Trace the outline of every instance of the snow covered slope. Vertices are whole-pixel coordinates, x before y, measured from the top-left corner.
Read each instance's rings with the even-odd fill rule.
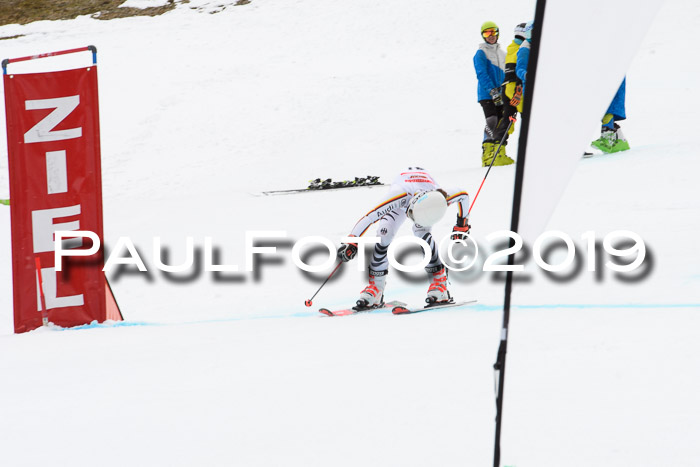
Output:
[[[476,100],[472,57],[479,42],[478,26],[487,19],[500,24],[504,46],[514,25],[531,18],[535,3],[510,1],[493,4],[477,2],[258,0],[237,7],[234,0],[193,0],[162,16],[99,21],[88,18],[0,27],[0,36],[23,36],[2,42],[2,58],[15,57],[94,44],[98,48],[106,245],[111,249],[123,235],[132,239],[149,267],[148,275],[129,269],[108,274],[126,321],[122,326],[60,332],[43,330],[13,336],[9,208],[0,209],[0,434],[3,440],[2,465],[441,465],[491,465],[494,409],[492,367],[499,339],[503,285],[493,273],[453,274],[451,290],[459,298],[478,298],[479,304],[463,309],[400,317],[380,313],[336,319],[322,318],[304,304],[328,273],[304,274],[291,263],[291,244],[304,237],[317,234],[336,242],[383,196],[380,188],[272,197],[255,196],[263,190],[304,187],[309,179],[378,175],[387,182],[406,165],[425,165],[443,185],[463,187],[474,195],[486,171],[479,166],[483,116]],[[622,124],[633,148],[626,153],[583,160],[548,228],[567,232],[582,249],[581,234],[594,230],[599,240],[614,230],[631,230],[644,238],[649,254],[642,277],[618,276],[604,267],[595,274],[582,269],[552,280],[528,262],[529,281],[515,285],[506,389],[502,458],[505,465],[695,466],[694,440],[700,437],[698,354],[700,259],[693,246],[700,231],[700,204],[695,179],[700,166],[693,139],[692,107],[682,103],[691,93],[697,66],[686,53],[700,22],[700,9],[693,1],[671,0],[663,7],[628,73],[628,120]],[[475,238],[489,251],[488,233],[509,228],[514,167],[493,168],[471,214]],[[154,267],[152,238],[159,236],[175,264],[183,260],[185,237],[192,236],[200,253],[208,236],[220,253],[219,263],[240,265],[241,273],[164,274]],[[352,262],[313,300],[317,306],[340,307],[353,302],[366,281]],[[245,272],[245,231],[280,231],[288,233],[278,244],[277,260]],[[421,275],[390,275],[386,298],[420,303],[428,286]],[[8,196],[7,157],[0,157],[0,199]],[[454,212],[435,228],[436,237],[450,233]],[[517,132],[507,150],[517,155]],[[16,73],[36,66],[16,64]]]

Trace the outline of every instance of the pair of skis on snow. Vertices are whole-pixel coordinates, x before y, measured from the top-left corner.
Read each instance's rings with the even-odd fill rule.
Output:
[[[410,307],[405,303],[398,301],[387,302],[380,306],[372,307],[354,307],[346,309],[336,310],[330,310],[326,308],[319,309],[319,312],[327,316],[345,316],[360,313],[387,309],[391,309],[393,314],[398,315],[417,313],[425,311],[462,306],[476,303],[476,300],[459,301],[455,301],[451,298],[450,301],[435,303],[417,307]]]

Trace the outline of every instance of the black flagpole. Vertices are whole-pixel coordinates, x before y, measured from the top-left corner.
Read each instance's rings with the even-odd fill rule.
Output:
[[[514,189],[511,224],[511,232],[518,232],[524,172],[531,107],[536,76],[540,40],[542,33],[546,0],[537,0],[526,82],[526,91],[519,142]],[[503,320],[499,346],[496,360],[494,367],[497,383],[496,394],[496,421],[494,455],[494,467],[500,467],[500,455],[501,447],[500,442],[502,425],[503,403],[507,348],[513,275],[512,271],[507,271],[506,275]],[[514,255],[510,254],[508,258],[508,265],[512,266],[514,262]],[[514,246],[514,240],[511,238],[510,247]]]

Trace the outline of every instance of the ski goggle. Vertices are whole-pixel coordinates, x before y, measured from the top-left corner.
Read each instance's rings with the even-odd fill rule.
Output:
[[[482,35],[484,38],[492,36],[497,36],[500,34],[499,33],[498,29],[492,28],[490,28],[483,31],[482,30]]]

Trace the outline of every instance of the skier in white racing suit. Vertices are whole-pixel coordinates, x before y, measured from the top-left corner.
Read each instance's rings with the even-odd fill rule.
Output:
[[[468,221],[468,211],[469,197],[466,191],[444,191],[427,171],[419,167],[409,167],[395,178],[390,188],[387,198],[358,221],[348,236],[361,237],[373,223],[378,222],[377,232],[380,242],[375,244],[374,251],[369,267],[369,284],[361,293],[357,303],[358,307],[373,308],[382,306],[388,266],[387,251],[396,233],[407,217],[413,222],[413,234],[427,242],[431,249],[431,260],[425,268],[431,280],[426,299],[428,303],[448,302],[451,298],[447,286],[447,277],[445,268],[438,255],[437,248],[431,234],[431,227],[441,219],[449,205],[458,203],[458,211],[456,224],[453,229],[452,239],[466,239],[470,228]],[[343,243],[338,250],[338,257],[343,261],[349,261],[355,257],[359,246],[355,243]]]

